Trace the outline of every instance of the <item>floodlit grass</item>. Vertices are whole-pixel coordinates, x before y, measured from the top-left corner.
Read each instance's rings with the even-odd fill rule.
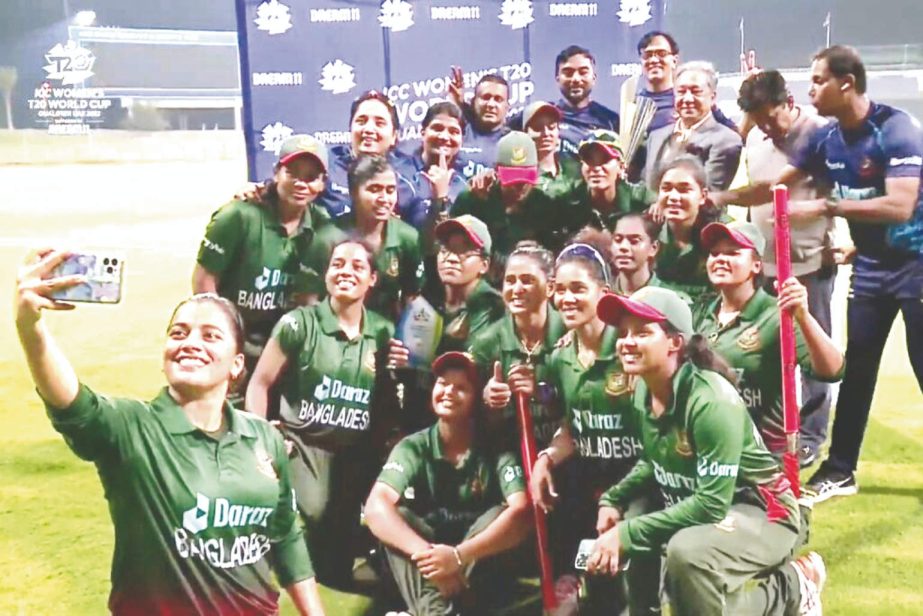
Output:
[[[127,296],[118,307],[82,307],[72,314],[51,315],[50,324],[85,382],[102,392],[147,398],[163,385],[159,362],[162,335],[171,307],[187,293],[198,238],[211,211],[244,182],[241,162],[207,164],[169,164],[0,168],[0,181],[6,195],[0,206],[4,228],[0,241],[0,305],[8,307],[15,267],[30,245],[52,242],[75,246],[120,248],[127,256]],[[27,376],[8,311],[4,312],[0,324],[0,422],[5,428],[0,436],[0,614],[98,614],[105,611],[113,533],[95,469],[73,456],[49,426]],[[818,505],[811,546],[827,558],[830,577],[824,599],[828,615],[923,614],[923,399],[908,369],[901,344],[892,343],[879,386],[859,473],[860,495]],[[324,599],[330,615],[377,614],[367,598],[324,591]]]

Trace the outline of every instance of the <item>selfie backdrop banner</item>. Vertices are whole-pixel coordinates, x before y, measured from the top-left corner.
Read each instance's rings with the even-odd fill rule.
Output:
[[[555,56],[572,43],[588,48],[596,57],[598,80],[592,98],[617,111],[620,85],[625,78],[640,73],[636,44],[644,33],[661,27],[664,0],[601,0],[597,2],[513,0],[236,0],[248,170],[251,181],[269,176],[282,141],[293,133],[309,133],[328,144],[349,143],[349,105],[360,93],[373,88],[385,92],[394,102],[399,116],[401,143],[419,140],[421,120],[430,104],[447,98],[450,65],[463,67],[467,96],[484,73],[499,73],[511,83],[511,114],[533,100],[557,101],[560,97],[555,78]]]

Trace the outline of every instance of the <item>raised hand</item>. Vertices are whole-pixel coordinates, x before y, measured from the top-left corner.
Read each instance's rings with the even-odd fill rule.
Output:
[[[512,394],[510,386],[504,382],[501,363],[498,361],[494,363],[493,375],[483,390],[483,397],[486,405],[490,408],[496,410],[504,409],[509,404]]]
[[[56,291],[74,286],[85,281],[85,277],[81,275],[73,275],[58,277],[50,277],[54,270],[71,255],[67,252],[46,248],[35,251],[29,255],[17,273],[17,286],[14,299],[16,324],[24,327],[35,323],[40,319],[42,310],[73,310],[75,305],[53,299],[50,295]]]

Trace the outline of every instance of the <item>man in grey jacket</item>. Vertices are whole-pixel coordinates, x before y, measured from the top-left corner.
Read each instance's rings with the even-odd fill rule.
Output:
[[[717,73],[711,63],[699,61],[683,63],[677,70],[674,78],[675,108],[678,118],[677,122],[652,131],[648,139],[647,156],[643,176],[649,187],[656,191],[660,170],[669,162],[683,154],[690,154],[700,159],[705,167],[710,190],[726,190],[736,174],[743,144],[739,134],[716,120],[712,112],[717,90]]]

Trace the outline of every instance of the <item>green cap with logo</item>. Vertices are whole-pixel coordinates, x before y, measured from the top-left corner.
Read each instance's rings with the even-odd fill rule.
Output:
[[[692,314],[688,304],[674,291],[659,287],[647,286],[635,292],[629,297],[610,293],[603,296],[597,306],[597,314],[604,322],[617,326],[624,317],[630,315],[652,322],[666,322],[689,339],[694,334]]]
[[[727,239],[741,247],[754,250],[758,255],[762,255],[766,246],[766,239],[757,226],[752,223],[744,221],[734,221],[729,223],[714,222],[705,226],[701,233],[701,243],[706,250],[710,250],[712,246],[722,239]]]
[[[604,152],[610,158],[617,158],[622,159],[624,155],[620,138],[618,134],[610,130],[596,129],[589,134],[580,144],[578,150],[579,157],[582,158],[587,155],[592,151],[596,150]]]
[[[497,147],[496,172],[501,185],[520,184],[524,183],[536,185],[538,181],[538,160],[536,147],[533,141],[525,132],[512,131],[499,140]]]
[[[435,229],[436,239],[445,245],[453,233],[461,232],[468,238],[470,242],[480,249],[485,256],[490,255],[492,244],[492,239],[486,224],[474,216],[468,214],[448,219],[438,224]]]
[[[303,156],[308,156],[312,157],[320,163],[325,171],[328,169],[328,154],[326,146],[311,135],[303,134],[297,134],[287,138],[282,143],[279,152],[279,164],[287,164],[293,160]]]

